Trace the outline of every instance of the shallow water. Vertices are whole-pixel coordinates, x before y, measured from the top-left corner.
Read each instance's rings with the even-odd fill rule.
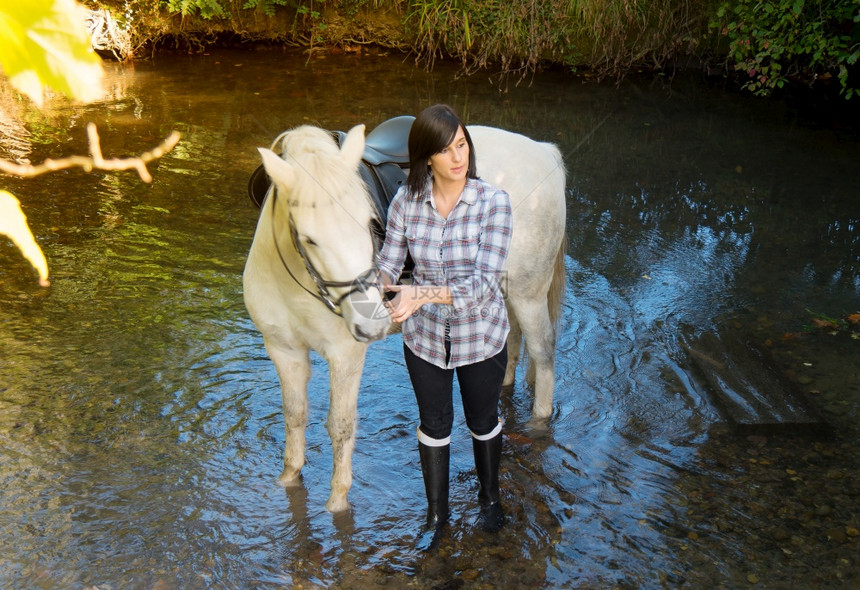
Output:
[[[124,66],[109,64],[112,98],[80,111],[58,101],[45,116],[30,115],[17,138],[32,161],[86,152],[85,122],[97,122],[106,156],[132,155],[150,149],[175,128],[183,134],[179,146],[152,167],[156,181],[144,186],[133,173],[95,174],[67,171],[27,181],[3,178],[5,187],[18,195],[51,266],[52,287],[39,289],[34,273],[9,244],[0,244],[0,580],[9,588],[180,588],[379,587],[464,588],[849,587],[858,584],[857,531],[860,526],[857,433],[860,381],[858,328],[845,319],[860,311],[860,142],[856,135],[821,125],[785,104],[739,96],[694,79],[628,81],[616,88],[549,72],[504,90],[483,75],[465,79],[443,64],[430,74],[397,55],[329,56],[220,52],[205,56],[166,58]],[[467,432],[459,409],[452,448],[452,520],[448,537],[435,556],[416,553],[412,542],[425,507],[414,436],[417,415],[397,336],[371,345],[362,383],[350,513],[334,516],[324,510],[332,459],[325,425],[327,378],[325,365],[315,356],[303,486],[286,491],[278,486],[284,433],[276,375],[241,301],[241,274],[257,215],[244,190],[262,147],[282,130],[308,121],[333,130],[378,123],[438,101],[450,102],[469,122],[499,126],[560,144],[569,172],[567,295],[560,329],[554,414],[545,430],[528,425],[531,396],[523,374],[502,400],[506,429],[501,488],[511,523],[496,537],[472,530],[477,490]],[[829,426],[827,432],[735,425],[701,375],[700,337],[729,332],[757,344],[789,385],[806,394]]]

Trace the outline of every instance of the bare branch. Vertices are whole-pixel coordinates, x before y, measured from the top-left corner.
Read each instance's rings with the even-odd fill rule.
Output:
[[[135,169],[143,182],[152,183],[152,177],[145,164],[161,157],[175,147],[180,138],[179,132],[173,131],[161,144],[137,157],[105,160],[101,151],[100,140],[95,124],[87,123],[90,156],[71,156],[57,160],[47,159],[41,164],[35,166],[18,164],[0,158],[0,171],[12,175],[25,178],[34,177],[52,171],[79,167],[90,173],[93,169],[109,171]]]

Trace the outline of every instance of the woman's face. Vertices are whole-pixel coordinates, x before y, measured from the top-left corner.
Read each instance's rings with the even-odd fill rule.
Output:
[[[469,146],[462,126],[460,126],[451,143],[439,152],[430,157],[429,164],[435,180],[452,182],[465,180],[468,172],[469,160]]]

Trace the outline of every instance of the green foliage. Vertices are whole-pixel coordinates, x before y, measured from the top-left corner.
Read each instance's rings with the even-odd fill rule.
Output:
[[[593,68],[598,75],[621,76],[633,66],[645,63],[659,65],[672,57],[692,51],[705,25],[700,12],[691,9],[686,0],[544,0],[409,0],[407,21],[416,31],[418,50],[431,60],[442,54],[451,55],[476,68],[484,67],[493,62],[500,64],[504,71],[532,71],[542,60],[562,63],[573,69],[584,64]]]
[[[183,16],[192,15],[199,11],[200,16],[206,19],[214,17],[225,17],[227,15],[219,0],[162,0],[171,12],[177,12],[182,14]]]
[[[210,19],[214,17],[230,18],[231,8],[238,8],[240,0],[157,0],[172,13],[180,13],[184,16],[198,14],[205,19]],[[321,14],[314,8],[314,0],[244,0],[241,4],[241,10],[255,10],[260,8],[266,16],[274,17],[277,7],[293,7],[297,15],[306,18],[311,18],[314,23],[318,23]],[[318,4],[323,3],[318,0]]]
[[[631,69],[644,66],[661,67],[673,59],[694,55],[706,26],[703,8],[704,3],[687,0],[572,0],[571,38],[583,49],[584,62],[595,70],[598,75],[621,77]]]
[[[460,59],[470,69],[482,68],[493,62],[501,64],[503,70],[530,71],[541,61],[558,53],[558,48],[567,46],[569,31],[567,23],[571,4],[566,0],[549,0],[541,3],[528,0],[513,0],[509,2],[477,0],[454,0],[446,2],[435,0],[411,0],[407,14],[407,21],[416,32],[418,49],[431,63],[437,56],[446,55]]]
[[[419,42],[432,61],[439,51],[464,54],[471,48],[472,42],[469,24],[469,16],[465,9],[466,0],[454,0],[450,2],[439,2],[432,0],[419,0],[411,3],[410,10],[407,18],[414,21],[419,35]]]
[[[526,75],[543,62],[562,64],[573,70],[583,66],[598,76],[621,77],[632,68],[644,66],[660,67],[673,59],[693,55],[707,30],[707,17],[715,0],[707,0],[707,6],[690,0],[226,0],[86,0],[119,8],[131,5],[143,16],[138,20],[142,37],[152,33],[143,23],[164,17],[153,6],[172,12],[209,18],[219,14],[225,18],[219,25],[228,31],[235,19],[237,31],[248,31],[244,12],[257,9],[270,16],[285,12],[294,19],[290,31],[275,23],[267,30],[255,19],[255,36],[265,35],[310,45],[343,40],[351,20],[361,11],[371,18],[379,11],[389,26],[391,16],[400,15],[402,28],[394,42],[400,47],[409,42],[419,55],[431,64],[438,57],[452,57],[461,61],[466,72],[492,66],[509,73],[518,71]],[[368,41],[386,42],[390,39],[376,37],[377,31],[370,31]],[[183,32],[205,25],[185,23]],[[156,34],[163,34],[163,28],[153,28]]]
[[[325,42],[324,33],[328,27],[320,12],[325,0],[317,0],[316,6],[314,0],[298,0],[298,4],[295,8],[296,12],[293,26],[295,32],[301,29],[307,32],[308,36],[307,40],[311,48],[317,43]],[[303,26],[299,27],[297,26],[300,20]]]
[[[777,88],[781,88],[791,79],[811,81],[837,74],[844,95],[849,98],[858,92],[856,80],[849,81],[849,68],[855,65],[860,57],[860,0],[729,0],[721,4],[711,25],[729,39],[729,62],[734,64],[734,69],[745,73],[747,77],[744,87],[759,95],[766,95]]]
[[[265,15],[271,17],[275,15],[276,6],[288,6],[288,0],[247,0],[242,7],[244,9],[254,9],[261,7]]]

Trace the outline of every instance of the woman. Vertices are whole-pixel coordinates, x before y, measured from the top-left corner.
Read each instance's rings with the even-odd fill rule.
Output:
[[[402,323],[405,360],[419,408],[418,446],[428,504],[426,524],[422,533],[430,535],[428,549],[438,545],[448,514],[449,445],[453,421],[452,389],[454,372],[459,382],[466,421],[471,434],[479,483],[480,526],[491,533],[502,527],[505,519],[500,502],[498,475],[502,438],[497,406],[507,361],[506,338],[510,328],[500,283],[512,233],[511,209],[508,194],[477,178],[472,140],[457,114],[447,105],[434,105],[423,110],[413,122],[408,139],[410,168],[406,183],[396,194],[389,209],[385,242],[378,260],[385,291],[389,292],[388,310],[393,321]],[[396,285],[408,253],[414,262],[412,285]]]

